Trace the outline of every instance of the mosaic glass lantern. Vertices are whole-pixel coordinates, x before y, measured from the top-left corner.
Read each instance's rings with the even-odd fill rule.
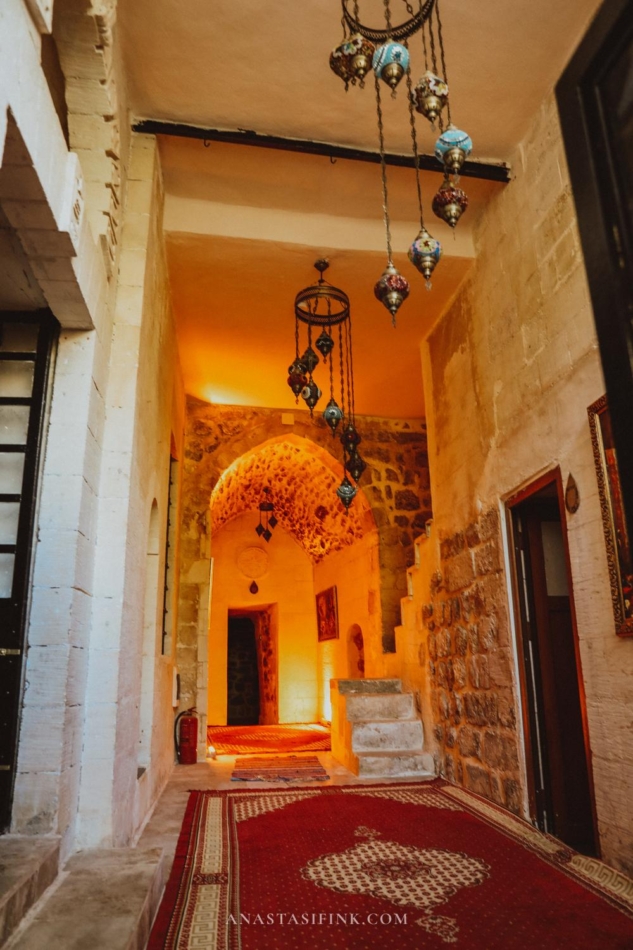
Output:
[[[343,418],[343,412],[339,406],[333,398],[331,398],[327,406],[323,412],[323,418],[330,428],[333,435]]]
[[[435,156],[444,166],[446,174],[458,175],[465,161],[472,151],[473,145],[470,136],[465,132],[457,128],[453,125],[449,125],[447,129],[440,135],[435,146]]]
[[[358,33],[354,33],[333,50],[330,56],[330,68],[344,81],[346,90],[350,83],[354,84],[358,79],[362,87],[366,75],[370,70],[375,49],[375,45]]]
[[[429,119],[433,127],[442,110],[448,101],[448,85],[439,77],[430,71],[426,71],[419,81],[414,91],[415,107],[416,111]]]
[[[410,247],[408,254],[409,259],[414,266],[422,273],[426,280],[427,288],[430,288],[430,278],[433,271],[440,259],[442,251],[440,242],[431,236],[426,228],[422,228],[418,235]]]
[[[447,176],[433,199],[432,206],[432,210],[436,216],[447,223],[451,228],[455,227],[461,216],[468,206],[468,197],[462,189],[455,186]]]
[[[309,407],[311,413],[321,396],[322,392],[314,381],[310,380],[301,392],[301,396]]]
[[[392,263],[389,263],[374,288],[374,293],[376,297],[390,312],[395,323],[395,315],[401,305],[409,294],[410,290],[408,281],[400,274]]]
[[[399,43],[388,42],[377,48],[374,54],[372,64],[375,75],[390,86],[393,92],[409,67],[410,59],[408,49]]]
[[[325,330],[323,330],[315,343],[315,345],[325,361],[328,357],[335,345],[331,335]]]
[[[353,486],[346,475],[337,490],[337,495],[345,508],[347,510],[350,506],[354,498],[358,491],[357,487]]]

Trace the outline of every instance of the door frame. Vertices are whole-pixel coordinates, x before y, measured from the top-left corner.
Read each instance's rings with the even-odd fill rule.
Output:
[[[605,0],[562,74],[556,86],[556,97],[594,317],[612,420],[629,534],[633,538],[633,441],[630,437],[630,415],[633,404],[633,330],[629,309],[633,304],[633,235],[622,209],[623,196],[614,164],[608,127],[599,83],[625,45],[633,41],[633,0]]]
[[[46,418],[48,414],[53,370],[53,357],[59,326],[50,309],[31,311],[0,310],[1,323],[36,324],[39,328],[36,351],[7,353],[4,359],[34,360],[34,376],[30,397],[0,396],[0,404],[10,406],[30,406],[26,441],[23,445],[5,446],[4,451],[24,453],[25,459],[20,493],[16,495],[2,495],[3,501],[19,501],[20,507],[16,544],[2,545],[3,552],[14,553],[15,557],[11,597],[3,598],[0,613],[0,660],[12,691],[10,719],[0,754],[0,835],[9,830],[12,816],[15,783],[17,771],[26,670],[27,636],[31,598],[39,498],[46,433]],[[16,664],[13,670],[4,665],[12,662]]]
[[[580,650],[568,535],[563,482],[560,466],[548,470],[508,497],[504,502],[510,573],[509,575],[519,687],[528,803],[530,820],[535,825],[537,819],[536,794],[534,780],[532,731],[531,726],[528,687],[524,659],[523,626],[520,603],[519,584],[515,560],[515,535],[513,521],[513,510],[521,503],[527,500],[547,486],[555,484],[556,488],[564,545],[566,572],[568,584],[578,688],[595,844],[598,858],[601,853],[597,816],[585,688]]]

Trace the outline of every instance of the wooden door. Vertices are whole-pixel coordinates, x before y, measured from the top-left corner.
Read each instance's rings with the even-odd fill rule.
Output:
[[[591,782],[588,762],[583,701],[566,546],[566,538],[555,482],[512,506],[512,522],[520,618],[520,638],[528,754],[531,782],[533,815],[538,826],[583,853],[596,854]]]

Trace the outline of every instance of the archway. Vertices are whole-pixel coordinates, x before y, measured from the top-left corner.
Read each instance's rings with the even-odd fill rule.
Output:
[[[342,467],[325,449],[303,438],[290,435],[269,440],[236,459],[221,475],[211,494],[210,519],[213,567],[208,650],[209,687],[208,722],[219,726],[226,721],[226,676],[228,653],[228,617],[275,605],[277,652],[270,657],[278,690],[278,723],[306,723],[330,719],[329,682],[332,677],[347,676],[348,661],[346,632],[359,613],[368,636],[368,663],[378,669],[381,647],[380,581],[377,528],[367,499],[360,493],[347,514],[335,494],[342,477]],[[318,639],[315,596],[334,588],[337,606],[337,627],[328,640]],[[268,544],[254,532],[258,522],[257,507],[268,487],[278,524]]]

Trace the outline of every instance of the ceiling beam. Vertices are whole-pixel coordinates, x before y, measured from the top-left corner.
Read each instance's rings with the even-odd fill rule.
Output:
[[[380,163],[380,153],[325,143],[267,135],[248,130],[228,130],[206,129],[195,126],[158,120],[144,119],[135,122],[132,127],[133,132],[156,135],[166,135],[198,139],[207,144],[218,142],[274,149],[329,157],[332,163],[339,159]],[[510,167],[503,163],[466,161],[461,170],[461,176],[506,183],[510,182]],[[386,164],[414,169],[415,165],[413,156],[389,153],[385,155]],[[443,165],[432,155],[419,155],[419,168],[425,171],[443,173]]]

